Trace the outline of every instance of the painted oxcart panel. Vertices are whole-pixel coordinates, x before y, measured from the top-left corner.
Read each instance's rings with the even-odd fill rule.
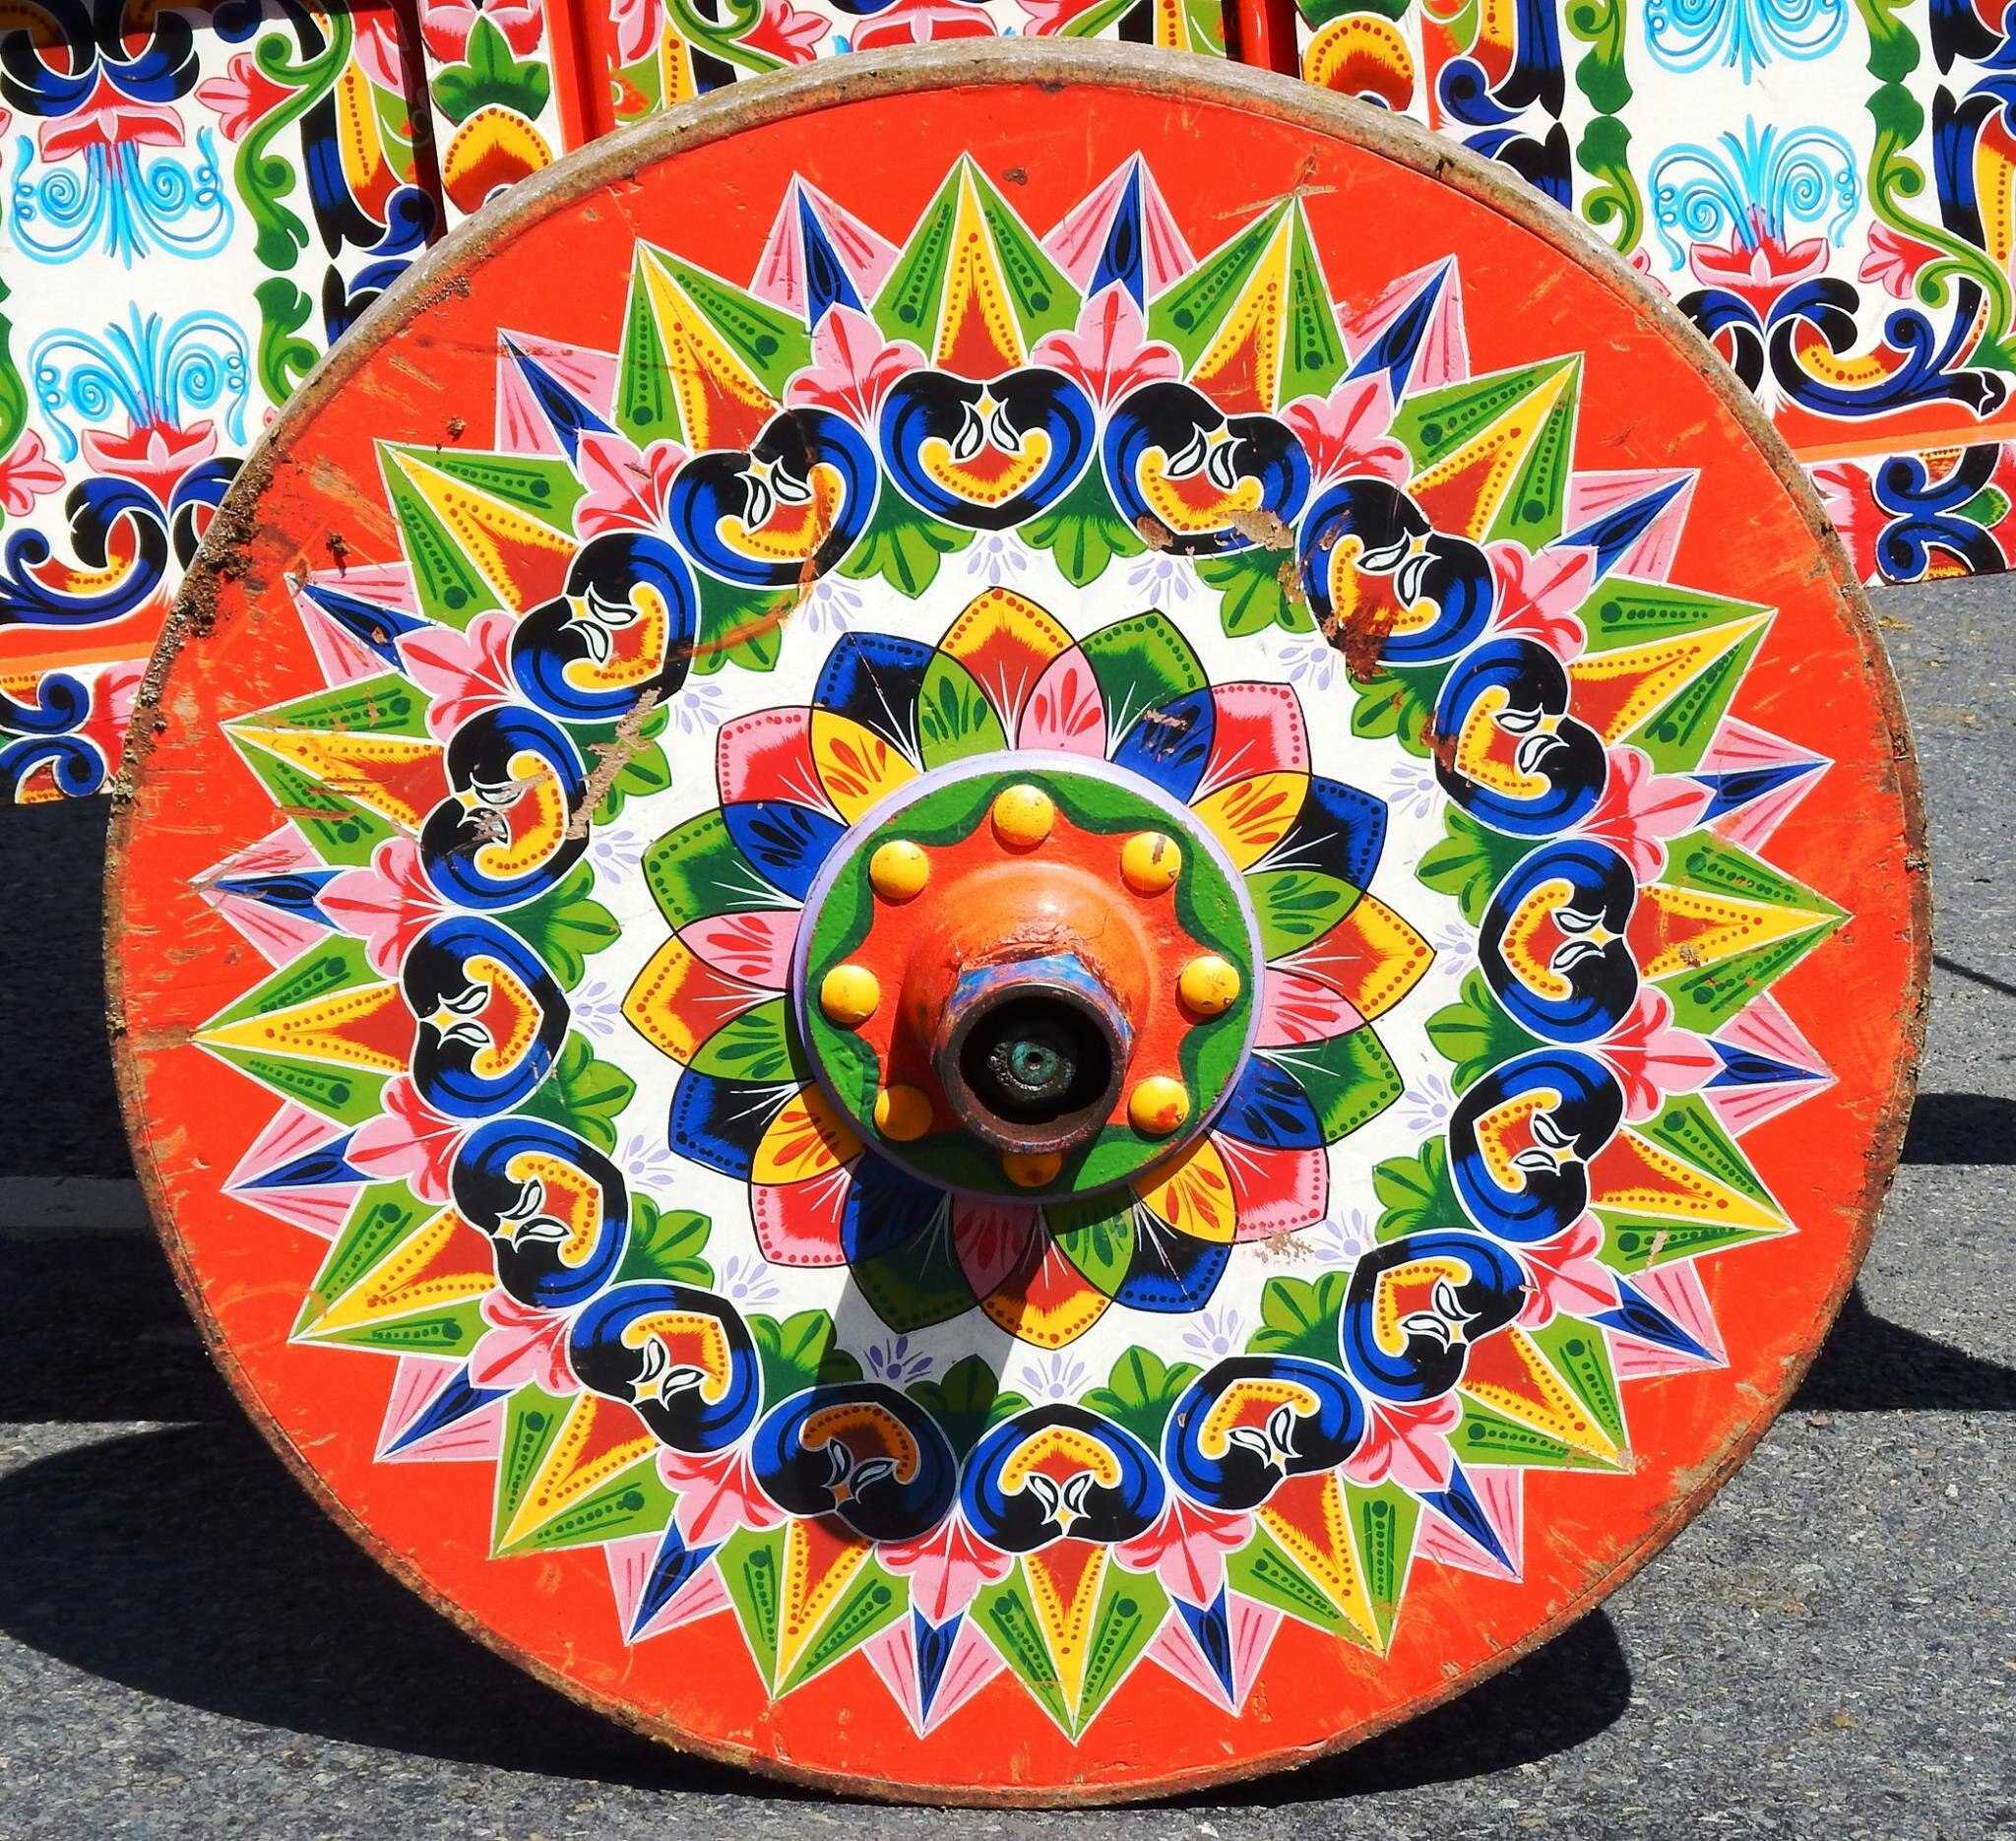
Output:
[[[196,1304],[253,1411],[326,1501],[412,1583],[567,1689],[709,1752],[853,1788],[1004,1799],[1175,1790],[1364,1735],[1517,1652],[1615,1583],[1702,1499],[1786,1396],[1849,1281],[1898,1139],[1925,949],[1914,797],[1879,653],[1794,493],[1682,325],[1575,260],[1573,237],[1524,189],[1432,177],[1308,94],[1080,72],[1040,86],[974,59],[963,82],[880,67],[856,97],[839,69],[708,113],[709,135],[657,159],[648,127],[496,232],[290,413],[253,526],[200,584],[121,817],[113,971],[142,1163]],[[1070,1157],[988,1154],[903,1034],[967,935],[1065,881],[1110,924],[1084,928],[1044,893],[1053,937],[1149,938],[1122,1098]],[[705,216],[688,202],[724,166],[738,180]]]
[[[74,0],[9,6],[0,25],[0,110],[8,185],[0,216],[0,790],[9,800],[97,792],[115,764],[125,712],[180,578],[247,445],[323,352],[423,246],[433,221],[430,187],[416,167],[406,95],[407,55],[389,5],[327,11],[272,0],[163,10]]]
[[[1999,7],[1767,0],[1587,0],[1517,7],[1488,0],[1442,8],[1422,0],[1299,0],[1300,60],[1308,80],[1406,113],[1514,170],[1583,221],[1678,304],[1753,391],[1809,469],[1863,581],[2002,570],[2016,544],[2016,459],[2003,444],[2016,423],[2016,305],[2009,275],[2016,143],[2005,109],[2009,38]]]

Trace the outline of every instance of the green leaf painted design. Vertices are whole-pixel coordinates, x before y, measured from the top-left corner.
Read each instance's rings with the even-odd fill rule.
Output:
[[[1081,1404],[1115,1421],[1153,1449],[1158,1449],[1165,1425],[1179,1395],[1200,1372],[1196,1365],[1184,1363],[1165,1364],[1153,1351],[1134,1345],[1117,1357],[1105,1385],[1089,1390]]]
[[[1019,537],[1035,547],[1050,551],[1060,571],[1074,587],[1084,588],[1100,578],[1115,557],[1131,557],[1145,552],[1146,544],[1115,509],[1101,468],[1090,465],[1072,491],[1046,512],[1020,528]],[[1125,0],[1114,0],[1115,10],[1124,10]]]
[[[815,1384],[859,1380],[862,1371],[854,1357],[839,1346],[832,1317],[825,1310],[811,1309],[782,1320],[755,1314],[746,1319],[758,1353],[763,1378],[763,1396],[767,1404],[776,1404]]]
[[[614,1121],[635,1093],[635,1082],[620,1068],[596,1056],[586,1037],[578,1033],[569,1034],[550,1073],[520,1111],[565,1127],[605,1152],[613,1151],[618,1138]]]
[[[1270,1279],[1262,1291],[1261,1323],[1248,1344],[1253,1353],[1288,1355],[1336,1365],[1339,1348],[1339,1322],[1350,1285],[1344,1272],[1328,1272],[1311,1281],[1286,1277]]]
[[[662,1209],[649,1197],[639,1194],[631,1198],[628,1243],[615,1281],[654,1280],[705,1288],[715,1284],[711,1263],[702,1256],[711,1235],[711,1218],[691,1210]]]
[[[580,862],[559,887],[513,913],[512,927],[534,947],[565,990],[577,987],[585,974],[587,957],[612,946],[622,931],[611,911],[593,898],[596,880],[592,864]]]
[[[1442,672],[1406,668],[1383,668],[1368,678],[1351,677],[1351,688],[1356,700],[1351,719],[1352,734],[1364,739],[1392,738],[1417,757],[1427,758],[1432,752],[1431,734],[1436,692]]]
[[[496,105],[536,122],[545,107],[551,93],[551,75],[539,60],[517,60],[501,29],[487,17],[479,15],[467,42],[464,62],[445,66],[434,75],[430,88],[436,104],[447,119],[460,125],[484,106]]]
[[[1199,558],[1194,565],[1198,580],[1221,592],[1220,618],[1223,630],[1230,637],[1245,637],[1277,626],[1292,632],[1313,631],[1314,623],[1296,578],[1292,550],[1247,548],[1222,556]]]
[[[989,1426],[1028,1407],[1025,1397],[1001,1388],[999,1376],[986,1358],[971,1354],[948,1367],[942,1377],[921,1379],[907,1388],[908,1396],[923,1407],[947,1437],[956,1455],[963,1458],[978,1441]]]
[[[1381,1243],[1422,1231],[1463,1227],[1468,1225],[1449,1174],[1446,1145],[1441,1137],[1426,1139],[1414,1157],[1389,1160],[1377,1166],[1372,1173],[1373,1190],[1383,1209],[1375,1228],[1375,1239]]]
[[[865,581],[879,577],[907,599],[915,600],[930,587],[945,556],[965,548],[972,540],[974,533],[945,524],[912,507],[892,489],[883,490],[870,523],[839,571],[850,579]]]
[[[1491,1068],[1542,1045],[1518,1026],[1500,1006],[1481,971],[1472,971],[1464,980],[1458,1001],[1436,1012],[1427,1020],[1426,1031],[1436,1049],[1452,1062],[1451,1085],[1461,1092]]]
[[[1446,837],[1424,852],[1416,869],[1417,878],[1427,888],[1455,899],[1464,917],[1474,927],[1480,924],[1493,892],[1509,871],[1535,847],[1533,841],[1510,838],[1478,823],[1453,803],[1444,810],[1443,821]]]

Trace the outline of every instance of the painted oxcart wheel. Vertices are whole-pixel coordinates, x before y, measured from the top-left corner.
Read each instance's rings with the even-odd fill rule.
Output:
[[[416,1590],[554,1684],[674,1743],[830,1786],[937,1799],[1106,1799],[1212,1782],[1353,1742],[1472,1682],[1604,1596],[1698,1507],[1787,1397],[1852,1276],[1897,1146],[1914,1055],[1926,928],[1912,766],[1886,670],[1843,566],[1789,460],[1672,314],[1518,193],[1409,129],[1264,77],[1030,46],[826,69],[624,136],[443,247],[281,417],[222,515],[151,683],[115,862],[111,944],[130,1122],[164,1233],[218,1356],[255,1417],[329,1509]]]

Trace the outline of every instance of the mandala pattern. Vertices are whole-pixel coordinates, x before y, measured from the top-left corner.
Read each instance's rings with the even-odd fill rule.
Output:
[[[1295,198],[1195,256],[1137,160],[1040,235],[963,159],[914,225],[870,225],[794,182],[752,281],[637,246],[620,351],[502,334],[492,446],[380,447],[397,549],[300,578],[292,599],[327,687],[228,723],[229,742],[289,822],[217,866],[200,890],[271,965],[197,1040],[279,1104],[227,1190],[328,1246],[293,1332],[386,1390],[381,1461],[488,1467],[495,1566],[599,1549],[628,1642],[730,1618],[773,1699],[859,1654],[920,1734],[1005,1682],[1075,1740],[1148,1669],[1236,1712],[1286,1620],[1380,1655],[1425,1569],[1515,1577],[1550,1472],[1630,1473],[1634,1383],[1725,1362],[1702,1268],[1795,1228],[1742,1147],[1745,1134],[1830,1079],[1770,988],[1847,918],[1769,862],[1771,837],[1828,763],[1728,712],[1774,612],[1669,579],[1693,476],[1577,470],[1578,355],[1472,376],[1453,259],[1338,311]],[[953,1094],[887,1020],[893,927],[930,936],[987,920],[978,883],[1036,859],[1099,880],[1182,980],[1186,1010],[1131,1018],[1171,1073],[1146,1111],[1122,1095],[1063,1156],[947,1161]]]

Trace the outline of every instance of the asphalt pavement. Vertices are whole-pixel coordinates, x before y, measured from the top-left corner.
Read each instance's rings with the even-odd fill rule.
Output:
[[[2016,1834],[2016,1361],[2010,1194],[2016,1138],[2016,577],[1892,592],[1878,599],[1917,736],[1929,803],[1937,905],[1934,997],[1920,1107],[1862,1283],[1799,1395],[1730,1488],[1639,1578],[1549,1647],[1450,1706],[1327,1764],[1189,1803],[1076,1814],[910,1811],[790,1793],[635,1740],[518,1675],[407,1594],[320,1516],[241,1419],[201,1353],[131,1187],[98,1017],[96,878],[104,815],[94,805],[0,813],[0,1837],[190,1835],[544,1837],[880,1835],[1175,1837],[1751,1836],[1912,1838]]]

